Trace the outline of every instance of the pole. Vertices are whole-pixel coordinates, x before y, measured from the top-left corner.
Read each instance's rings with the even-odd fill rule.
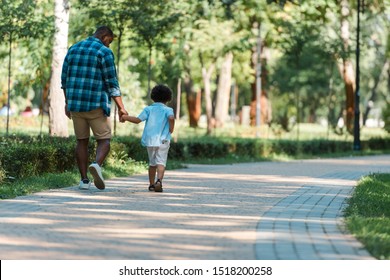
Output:
[[[261,43],[262,45],[261,38],[261,25],[262,24],[258,23],[258,30],[257,47],[257,51],[256,72],[256,129],[256,136],[259,137],[260,135],[261,115],[261,86]]]
[[[7,115],[6,134],[7,138],[9,134],[9,126],[10,108],[10,102],[11,88],[10,90],[11,84],[11,65],[12,47],[12,32],[10,32],[9,35],[9,55],[8,74],[8,87],[7,106]]]
[[[360,65],[359,63],[360,53],[360,4],[361,0],[358,0],[357,11],[357,34],[356,57],[356,82],[355,95],[354,122],[354,139],[353,148],[356,152],[361,150],[360,135],[360,111],[359,107],[360,101]]]
[[[180,117],[181,100],[181,78],[178,79],[177,88],[177,94],[176,111],[176,120],[179,121]]]

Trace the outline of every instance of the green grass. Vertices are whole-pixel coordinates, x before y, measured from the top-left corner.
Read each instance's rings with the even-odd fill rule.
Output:
[[[39,176],[33,176],[21,179],[8,180],[0,184],[0,199],[7,199],[25,195],[49,189],[55,189],[78,185],[80,180],[80,176],[76,166],[74,170],[62,173],[46,174]],[[147,165],[143,162],[137,162],[130,160],[124,161],[120,160],[116,162],[109,162],[103,169],[103,175],[105,179],[128,176],[141,173],[147,171]]]
[[[373,174],[361,179],[354,193],[348,202],[349,204],[345,211],[346,224],[349,230],[359,241],[363,243],[366,249],[377,259],[390,259],[390,174]]]
[[[68,171],[63,173],[57,174],[46,174],[42,176],[34,176],[23,179],[17,180],[9,180],[0,184],[0,199],[6,199],[13,198],[17,196],[27,195],[33,193],[49,189],[53,189],[66,187],[70,186],[75,185],[79,182],[79,175],[75,172]]]
[[[319,124],[303,123],[299,123],[299,131],[297,125],[289,132],[275,130],[266,125],[262,125],[259,129],[255,127],[243,126],[228,121],[223,128],[213,129],[212,136],[219,137],[235,137],[248,138],[304,140],[321,139],[353,141],[353,135],[346,133],[342,135],[335,134],[332,130],[325,126]],[[49,121],[48,116],[40,117],[42,116],[32,117],[10,116],[9,134],[48,135],[49,129]],[[206,133],[207,129],[205,123],[199,122],[199,128],[190,128],[187,120],[178,120],[176,123],[173,138],[177,140],[196,137],[203,137]],[[142,133],[143,124],[137,125],[126,123],[124,124],[116,122],[116,136],[125,136],[130,135],[139,137]],[[362,141],[373,137],[385,137],[389,135],[383,128],[371,128],[363,127],[360,131],[360,137]],[[0,117],[0,134],[5,134],[6,128],[6,117]],[[74,135],[72,121],[68,120],[68,131],[70,135]]]

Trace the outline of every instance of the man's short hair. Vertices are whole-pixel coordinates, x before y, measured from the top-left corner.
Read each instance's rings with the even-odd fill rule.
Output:
[[[109,27],[105,26],[101,26],[97,28],[94,34],[94,36],[99,37],[108,36],[114,38],[114,34],[112,30]]]

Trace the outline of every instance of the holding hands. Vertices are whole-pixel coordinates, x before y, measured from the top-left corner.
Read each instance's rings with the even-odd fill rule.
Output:
[[[124,121],[123,116],[127,116],[128,114],[128,113],[124,108],[120,108],[118,113],[119,115],[119,119],[121,123],[122,121],[122,124],[125,120]]]

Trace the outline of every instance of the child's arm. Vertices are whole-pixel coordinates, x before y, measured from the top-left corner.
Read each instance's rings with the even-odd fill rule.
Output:
[[[170,116],[168,119],[169,123],[169,132],[172,134],[174,130],[175,120],[174,116]]]
[[[140,119],[134,116],[126,115],[122,115],[121,120],[122,121],[127,121],[137,124],[138,124],[142,121]]]

